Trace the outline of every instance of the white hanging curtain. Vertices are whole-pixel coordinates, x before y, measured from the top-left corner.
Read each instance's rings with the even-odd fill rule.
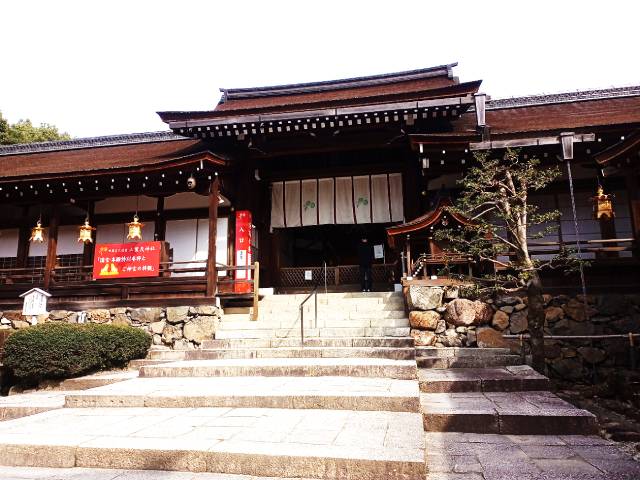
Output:
[[[309,180],[301,180],[301,192],[302,224],[303,226],[316,225],[318,224],[318,207],[317,186],[318,182],[314,179]]]
[[[384,174],[380,175],[371,175],[372,219],[372,223],[385,223],[391,221],[391,213],[389,199],[389,189],[388,174]]]
[[[353,177],[353,184],[354,200],[356,223],[360,224],[365,223],[371,223],[371,205],[370,180],[370,176],[359,176]]]
[[[318,180],[318,222],[320,225],[327,224],[335,224],[335,203],[334,182],[334,178],[324,178]]]
[[[336,209],[335,220],[335,224],[354,224],[353,186],[352,177],[337,177],[335,180],[335,199],[335,211]]]
[[[285,221],[286,227],[298,227],[302,226],[301,219],[301,202],[300,181],[288,181],[284,183],[285,187]]]
[[[272,183],[271,228],[277,228],[332,224],[358,224],[395,222],[404,220],[402,181],[402,173],[369,175],[299,180]]]
[[[283,182],[276,182],[272,184],[271,199],[271,203],[272,207],[271,212],[271,228],[281,228],[285,227],[284,198],[284,186]]]

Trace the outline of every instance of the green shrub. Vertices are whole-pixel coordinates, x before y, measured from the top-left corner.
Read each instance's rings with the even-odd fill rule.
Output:
[[[127,326],[122,326],[91,324],[78,325],[61,323],[45,323],[14,332],[6,341],[2,363],[12,370],[13,374],[22,382],[37,382],[44,379],[56,379],[67,378],[98,370],[125,366],[129,360],[145,357],[152,338],[142,330]]]

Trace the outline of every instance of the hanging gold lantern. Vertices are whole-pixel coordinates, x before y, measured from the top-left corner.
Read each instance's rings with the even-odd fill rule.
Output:
[[[615,217],[615,213],[613,209],[613,205],[612,200],[615,195],[609,194],[604,194],[603,187],[599,185],[595,196],[591,198],[593,205],[593,215],[595,219],[612,219]]]
[[[32,242],[36,242],[43,243],[44,241],[43,232],[44,234],[44,229],[41,225],[41,221],[39,220],[38,219],[36,226],[32,228],[31,233],[30,241]]]
[[[92,235],[92,231],[94,231],[96,227],[92,227],[89,223],[88,217],[82,226],[79,227],[79,233],[78,242],[82,242],[86,244],[93,243]]]
[[[133,222],[128,223],[128,232],[127,239],[135,239],[142,240],[142,228],[144,224],[139,222],[139,218],[136,213],[133,218]]]

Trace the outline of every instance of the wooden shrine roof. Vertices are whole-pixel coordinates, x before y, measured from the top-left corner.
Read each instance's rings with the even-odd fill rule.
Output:
[[[451,201],[447,196],[439,199],[437,204],[433,210],[405,223],[386,228],[387,235],[391,238],[397,235],[405,235],[426,230],[441,220],[444,215],[448,215],[461,225],[470,225],[471,223],[468,219],[448,209],[452,205]]]
[[[170,163],[178,159],[192,156],[206,151],[203,147],[201,141],[174,136],[159,139],[157,134],[149,134],[146,143],[141,139],[146,134],[135,134],[132,143],[126,143],[126,135],[113,137],[113,141],[109,142],[109,137],[104,137],[56,142],[48,142],[24,145],[15,145],[0,147],[0,182],[28,179],[43,179],[103,172],[110,173],[150,169]]]
[[[574,92],[563,94],[532,96],[509,99],[489,101],[486,110],[486,123],[491,129],[491,134],[506,134],[539,131],[554,131],[613,125],[640,124],[640,87],[625,87],[602,90],[595,90],[584,92]],[[456,131],[475,131],[475,112],[465,112],[455,126]]]
[[[322,82],[242,89],[222,89],[222,99],[213,111],[182,111],[158,112],[161,118],[173,128],[177,127],[190,126],[189,121],[208,120],[222,122],[258,122],[265,119],[258,118],[260,114],[282,114],[279,119],[295,118],[295,113],[306,112],[317,112],[318,116],[339,115],[338,111],[330,112],[325,110],[334,108],[361,107],[366,105],[389,104],[470,95],[478,91],[481,81],[461,83],[452,74],[452,68],[457,64],[451,64],[426,69],[372,76]]]

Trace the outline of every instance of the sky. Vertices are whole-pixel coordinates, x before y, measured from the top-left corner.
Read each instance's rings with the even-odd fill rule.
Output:
[[[454,72],[462,81],[483,80],[481,90],[495,98],[640,84],[640,61],[637,51],[640,2],[633,0],[581,1],[563,0],[509,1],[491,0],[387,1],[327,0],[317,1],[91,0],[0,0],[0,110],[11,123],[27,117],[37,124],[46,121],[77,137],[167,130],[155,112],[165,110],[213,110],[220,97],[219,88],[249,87],[335,79],[407,70],[458,62]]]

